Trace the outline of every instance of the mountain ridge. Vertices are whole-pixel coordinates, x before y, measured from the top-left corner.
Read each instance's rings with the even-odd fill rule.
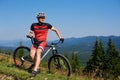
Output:
[[[113,43],[113,45],[114,43],[116,47],[120,52],[120,36],[85,36],[87,37],[74,38],[76,37],[66,38],[65,37],[64,43],[59,46],[63,47],[65,47],[61,49],[67,49],[63,51],[69,51],[70,50],[75,51],[73,50],[78,51],[82,52],[79,50],[85,50],[83,49],[90,50],[92,47],[93,49],[94,44],[97,39],[100,40],[102,40],[103,44],[103,45],[106,49],[107,45],[107,43],[110,37],[112,39]],[[3,47],[9,47],[7,48],[12,47],[17,47],[21,44],[29,47],[31,46],[31,43],[29,39],[27,40],[18,40],[4,41],[0,41],[0,48]],[[88,46],[89,48],[90,49],[87,48]],[[47,41],[50,42],[52,41]]]
[[[111,38],[113,43],[118,51],[120,52],[120,36],[88,36],[86,37],[75,38],[73,37],[69,38],[65,38],[65,39],[64,43],[59,46],[61,47],[58,47],[58,50],[65,53],[66,51],[66,53],[71,54],[73,52],[77,52],[80,59],[84,64],[89,58],[92,52],[94,45],[95,41],[98,40],[102,40],[104,48],[105,48],[105,50],[107,49],[107,45],[109,38]],[[29,39],[25,41],[21,41],[20,39],[20,41],[16,40],[12,41],[9,42],[9,41],[5,43],[6,42],[2,43],[0,41],[0,48],[4,48],[4,50],[7,49],[13,49],[14,52],[14,49],[18,47],[20,44],[20,42],[22,42],[22,46],[23,45],[30,47],[31,43]]]

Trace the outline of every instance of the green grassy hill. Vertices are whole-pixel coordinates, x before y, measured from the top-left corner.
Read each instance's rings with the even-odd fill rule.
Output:
[[[15,67],[14,62],[13,64],[12,56],[0,54],[0,80],[31,80],[29,77],[30,73],[26,70],[19,69]],[[89,77],[89,79],[85,76],[78,76],[74,74],[71,74],[73,75],[69,78],[63,75],[57,74],[57,75],[52,73],[48,73],[47,71],[48,70],[44,68],[40,71],[42,72],[36,76],[33,80],[91,80]]]

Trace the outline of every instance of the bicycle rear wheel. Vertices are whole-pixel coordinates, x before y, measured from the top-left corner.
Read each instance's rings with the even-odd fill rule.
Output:
[[[30,49],[29,48],[24,46],[19,46],[21,47],[16,48],[14,52],[13,57],[15,65],[16,66],[22,69],[28,69],[32,67],[33,65],[34,64],[30,64],[31,60],[30,55],[29,57]]]
[[[50,58],[48,62],[48,68],[50,73],[59,74],[61,74],[65,76],[71,76],[71,72],[72,72],[70,63],[69,63],[68,59],[64,56],[59,54],[56,54],[51,57]]]

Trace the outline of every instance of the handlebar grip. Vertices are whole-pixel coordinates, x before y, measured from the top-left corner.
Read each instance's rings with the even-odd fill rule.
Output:
[[[28,35],[25,36],[28,38],[33,38]]]
[[[34,42],[34,38],[29,36],[30,35],[26,35],[26,37],[31,39],[32,45]]]

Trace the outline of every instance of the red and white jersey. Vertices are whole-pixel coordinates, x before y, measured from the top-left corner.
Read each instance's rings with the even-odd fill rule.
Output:
[[[47,23],[33,23],[31,26],[30,30],[32,30],[34,32],[35,36],[35,38],[39,41],[46,41],[47,39],[48,29],[51,29],[52,27],[52,25]]]

